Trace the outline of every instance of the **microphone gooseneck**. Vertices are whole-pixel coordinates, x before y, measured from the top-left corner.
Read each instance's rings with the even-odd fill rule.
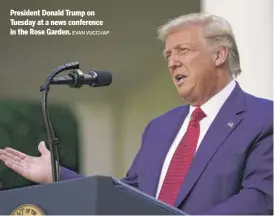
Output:
[[[111,73],[104,71],[98,71],[93,70],[87,74],[83,74],[79,69],[79,62],[72,62],[60,66],[50,73],[45,82],[40,88],[40,90],[42,93],[42,111],[47,137],[49,150],[51,154],[52,181],[54,182],[59,181],[60,177],[59,144],[59,140],[56,136],[51,122],[47,103],[49,88],[50,85],[69,85],[70,87],[79,88],[84,85],[88,85],[92,87],[98,87],[110,85],[112,81]],[[56,77],[57,75],[66,70],[73,70],[68,75],[64,77]]]

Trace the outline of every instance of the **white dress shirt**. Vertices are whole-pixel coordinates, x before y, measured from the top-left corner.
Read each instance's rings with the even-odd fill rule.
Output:
[[[197,145],[196,152],[202,140],[211,124],[218,113],[222,106],[229,96],[233,90],[235,88],[236,84],[235,80],[232,80],[227,86],[209,100],[204,104],[201,107],[201,108],[207,116],[201,120],[200,123],[200,133]],[[189,112],[184,121],[175,139],[168,152],[162,168],[157,191],[156,198],[158,198],[160,191],[170,163],[173,155],[180,142],[186,131],[190,120],[190,117],[192,113],[195,109],[195,107],[191,106],[190,107]]]

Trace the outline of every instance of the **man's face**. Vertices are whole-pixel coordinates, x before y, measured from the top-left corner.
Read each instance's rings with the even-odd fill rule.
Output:
[[[168,67],[174,83],[180,96],[182,96],[186,102],[197,106],[204,102],[212,96],[217,80],[217,74],[214,59],[214,51],[207,46],[203,33],[203,28],[200,26],[188,26],[174,31],[167,36],[164,53],[164,55],[168,62]]]

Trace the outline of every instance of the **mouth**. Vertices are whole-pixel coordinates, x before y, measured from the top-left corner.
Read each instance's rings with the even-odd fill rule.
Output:
[[[185,80],[187,77],[188,76],[181,74],[179,74],[175,76],[176,83],[178,84],[182,84]]]

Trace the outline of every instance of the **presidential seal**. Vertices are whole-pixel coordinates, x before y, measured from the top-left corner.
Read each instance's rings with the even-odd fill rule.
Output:
[[[45,215],[45,213],[42,209],[35,205],[31,204],[26,204],[19,206],[9,215]]]

